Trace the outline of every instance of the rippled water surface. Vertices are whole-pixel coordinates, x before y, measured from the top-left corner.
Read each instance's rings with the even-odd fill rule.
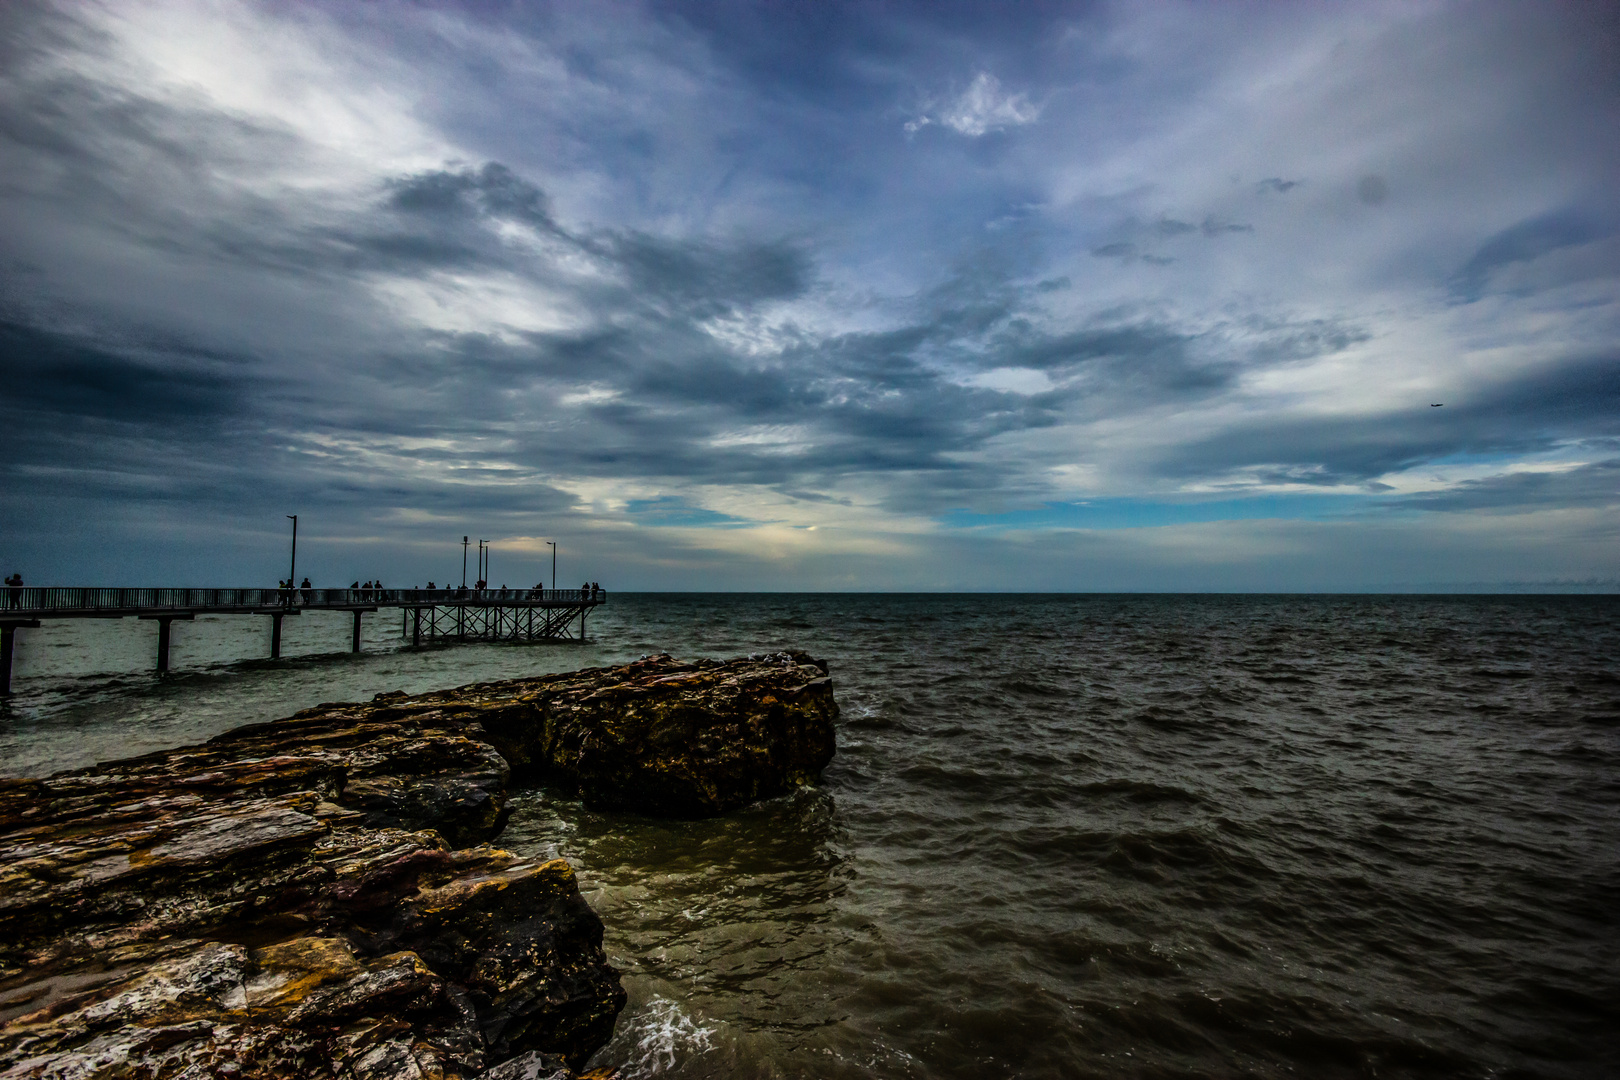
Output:
[[[0,717],[6,772],[39,772],[189,739],[325,701],[631,659],[651,651],[718,657],[797,646],[830,660],[842,713],[838,755],[819,786],[720,820],[678,823],[595,813],[544,789],[522,793],[503,846],[570,858],[608,928],[607,946],[631,994],[614,1040],[596,1060],[633,1076],[743,1077],[1604,1076],[1620,1074],[1620,606],[1615,597],[616,596],[593,622],[591,644],[400,649],[386,616],[372,624],[366,655],[346,657],[347,623],[307,615],[286,663],[231,662],[263,651],[265,628],[244,617],[175,628],[178,673],[160,682],[141,672],[150,644],[133,622],[25,630],[16,701]]]

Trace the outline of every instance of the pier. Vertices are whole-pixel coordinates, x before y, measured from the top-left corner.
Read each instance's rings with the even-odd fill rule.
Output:
[[[344,611],[353,613],[352,652],[361,652],[362,615],[388,608],[402,611],[401,634],[414,646],[433,641],[584,640],[587,613],[607,600],[605,590],[552,589],[228,589],[50,587],[8,587],[0,590],[0,694],[10,695],[14,638],[18,629],[40,628],[44,619],[132,617],[157,623],[156,670],[161,674],[169,669],[171,623],[201,614],[263,615],[271,619],[269,652],[272,659],[280,659],[283,619],[314,611]]]

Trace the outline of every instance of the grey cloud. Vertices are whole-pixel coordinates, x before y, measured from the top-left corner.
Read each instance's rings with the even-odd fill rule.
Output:
[[[1135,244],[1128,242],[1115,242],[1092,249],[1090,253],[1093,257],[1118,259],[1127,263],[1139,260],[1155,265],[1167,265],[1175,260],[1154,254],[1143,254]]]
[[[1365,204],[1373,206],[1383,203],[1389,197],[1389,186],[1387,182],[1382,176],[1370,174],[1362,177],[1357,183],[1356,189],[1357,197]]]
[[[784,241],[723,244],[706,241],[677,241],[633,232],[603,237],[595,246],[629,274],[633,287],[644,296],[664,297],[697,306],[698,317],[707,317],[732,308],[797,297],[807,290],[811,268],[806,254]]]
[[[1333,320],[1316,319],[1300,323],[1260,320],[1248,320],[1244,327],[1254,332],[1258,340],[1245,344],[1244,351],[1249,359],[1263,364],[1301,361],[1339,352],[1373,339],[1371,332],[1364,327]]]
[[[1200,233],[1205,237],[1211,239],[1230,234],[1255,232],[1251,224],[1226,222],[1207,217],[1198,225],[1168,217],[1161,217],[1149,227],[1138,223],[1126,227],[1127,235],[1141,236],[1145,233],[1168,240],[1194,233]],[[1154,265],[1168,265],[1174,262],[1173,258],[1145,250],[1138,244],[1129,240],[1120,240],[1094,247],[1090,253],[1093,257],[1118,259],[1127,263],[1139,260]]]
[[[1611,506],[1620,504],[1620,458],[1610,458],[1566,470],[1514,472],[1479,480],[1464,481],[1446,490],[1417,493],[1398,500],[1401,506],[1449,512],[1489,511],[1521,512],[1527,509],[1552,507]]]
[[[1492,236],[1452,275],[1449,284],[1452,295],[1464,301],[1473,301],[1482,297],[1493,271],[1512,264],[1530,261],[1557,249],[1583,244],[1610,234],[1613,230],[1604,226],[1595,215],[1580,208],[1570,207],[1522,221]]]
[[[1294,180],[1285,180],[1279,177],[1272,177],[1258,181],[1255,186],[1257,193],[1264,194],[1268,192],[1282,194],[1287,192],[1302,182]]]
[[[818,503],[826,503],[847,506],[853,505],[851,499],[832,496],[822,493],[790,488],[778,488],[779,493],[798,501]]]
[[[557,231],[547,196],[535,185],[518,177],[504,165],[490,161],[477,171],[469,168],[454,172],[439,170],[396,179],[386,185],[390,193],[388,204],[395,209],[424,216],[481,215],[497,219],[518,221],[548,231]]]
[[[8,426],[14,433],[37,425],[29,417],[82,417],[133,424],[201,426],[244,410],[250,377],[221,368],[216,359],[192,350],[169,350],[166,357],[142,359],[69,337],[10,322],[0,322],[0,368],[5,371],[4,411],[10,414]]]
[[[1181,446],[1161,459],[1159,468],[1167,476],[1213,478],[1244,469],[1263,479],[1325,485],[1364,483],[1383,474],[1458,455],[1482,457],[1543,452],[1567,441],[1620,436],[1620,356],[1601,355],[1576,358],[1484,387],[1448,393],[1445,409],[1431,409],[1427,400],[1415,400],[1409,410],[1363,417],[1320,417],[1249,423],[1243,428]]]

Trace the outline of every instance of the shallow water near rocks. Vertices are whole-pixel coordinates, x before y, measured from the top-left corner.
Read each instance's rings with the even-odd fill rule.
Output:
[[[1613,597],[823,596],[617,596],[592,620],[590,645],[474,646],[402,651],[384,616],[370,625],[366,655],[344,656],[348,624],[307,616],[286,663],[236,662],[261,650],[250,618],[176,628],[178,673],[160,682],[147,675],[141,626],[95,623],[25,632],[16,699],[0,716],[6,773],[39,772],[194,739],[325,701],[617,662],[655,651],[719,657],[798,646],[830,661],[842,713],[838,755],[820,785],[718,820],[679,823],[597,813],[546,789],[521,792],[503,847],[569,859],[607,927],[607,947],[631,994],[612,1043],[595,1060],[636,1077],[1610,1076],[1620,1065],[1620,601]]]

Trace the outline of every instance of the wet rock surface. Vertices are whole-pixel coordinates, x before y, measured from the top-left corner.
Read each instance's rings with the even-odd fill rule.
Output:
[[[589,806],[675,817],[711,817],[816,780],[835,753],[834,723],[839,715],[826,665],[802,653],[783,653],[720,662],[709,660],[685,663],[661,654],[620,668],[593,669],[519,682],[478,685],[412,699],[413,707],[468,710],[517,771],[575,789]]]
[[[723,663],[652,657],[633,665],[309,709],[288,719],[240,728],[205,743],[40,779],[0,782],[0,1077],[242,1076],[475,1077],[568,1076],[608,1040],[625,995],[602,949],[602,924],[582,898],[566,861],[525,861],[489,844],[504,826],[512,779],[560,781],[595,805],[682,816],[716,814],[814,779],[833,754],[834,703],[825,667],[798,653]]]

